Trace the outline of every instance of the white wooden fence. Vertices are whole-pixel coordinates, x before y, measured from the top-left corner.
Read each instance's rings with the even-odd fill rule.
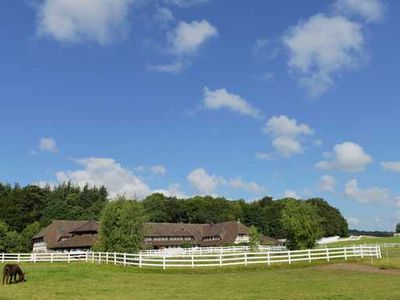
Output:
[[[163,256],[172,257],[189,255],[208,254],[232,253],[255,252],[260,252],[283,251],[287,251],[287,248],[284,246],[271,246],[260,245],[256,249],[252,249],[248,246],[241,246],[219,247],[203,247],[181,248],[169,248],[153,250],[143,250],[139,252],[143,255],[147,255],[163,257]]]
[[[176,257],[169,257],[165,256],[161,257],[148,254],[142,254],[114,253],[104,252],[50,253],[19,253],[17,254],[5,253],[0,254],[0,262],[48,262],[52,263],[57,262],[87,262],[138,266],[139,267],[159,267],[165,269],[171,267],[202,267],[247,266],[251,264],[261,264],[268,265],[279,263],[286,263],[291,264],[295,262],[330,261],[336,259],[363,258],[368,257],[381,259],[381,250],[378,245],[370,246],[361,245],[357,246],[336,248],[316,249],[287,251],[247,252],[210,254],[195,254],[183,255]]]

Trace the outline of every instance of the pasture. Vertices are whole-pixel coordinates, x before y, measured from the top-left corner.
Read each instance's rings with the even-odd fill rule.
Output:
[[[216,268],[208,269],[140,269],[136,267],[110,265],[91,263],[75,263],[71,264],[63,263],[25,263],[21,264],[27,275],[28,282],[21,284],[0,287],[0,299],[190,299],[325,299],[400,299],[400,291],[398,284],[400,273],[400,249],[389,249],[388,257],[378,261],[374,259],[354,260],[344,264],[340,261],[335,261],[330,264],[322,263],[303,263],[288,265]],[[395,268],[388,270],[381,270],[375,266]]]

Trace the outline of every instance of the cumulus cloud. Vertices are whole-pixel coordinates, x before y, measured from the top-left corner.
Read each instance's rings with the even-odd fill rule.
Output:
[[[335,77],[338,73],[356,67],[362,61],[364,49],[364,38],[361,25],[356,22],[351,21],[342,16],[329,16],[322,14],[317,14],[293,27],[284,35],[283,42],[289,52],[289,58],[288,65],[290,70],[295,76],[300,86],[306,88],[311,97],[317,97],[326,92],[329,88],[333,86]]]
[[[336,183],[336,178],[333,176],[329,175],[325,175],[321,177],[319,183],[319,187],[322,191],[333,192],[335,191]]]
[[[299,194],[296,191],[292,190],[288,190],[284,191],[284,197],[286,198],[290,198],[297,199],[301,198]]]
[[[93,157],[89,158],[75,160],[73,161],[83,168],[75,171],[59,171],[56,175],[59,182],[70,181],[80,186],[83,186],[87,184],[99,186],[104,185],[107,189],[111,198],[112,198],[118,195],[124,195],[130,198],[136,198],[141,199],[151,193],[150,188],[138,177],[134,173],[128,169],[124,168],[117,162],[113,159],[107,158],[98,158]]]
[[[167,172],[167,168],[163,165],[152,165],[150,166],[139,166],[134,169],[137,171],[143,173],[150,173],[154,175],[165,175]]]
[[[187,178],[190,183],[200,194],[207,195],[214,195],[218,187],[222,186],[229,187],[246,191],[255,194],[259,194],[265,191],[264,187],[254,182],[247,182],[239,178],[233,178],[227,179],[221,176],[218,176],[214,174],[209,174],[204,168],[199,168],[192,171],[188,174]]]
[[[391,162],[382,162],[381,165],[384,170],[396,172],[400,172],[400,161],[393,161]]]
[[[180,22],[177,27],[168,33],[168,39],[172,52],[177,55],[191,55],[195,54],[200,47],[209,40],[217,36],[218,32],[216,28],[205,20],[201,21],[194,21],[190,23],[184,22]]]
[[[390,205],[394,205],[398,206],[400,202],[400,196],[393,196],[389,189],[377,187],[372,187],[363,189],[358,186],[358,181],[355,179],[353,179],[346,183],[344,192],[346,197],[350,199],[364,204],[368,203],[385,204]]]
[[[234,179],[230,179],[229,181],[229,185],[230,187],[244,190],[254,194],[259,194],[265,191],[265,188],[256,183],[252,182],[246,182],[238,178]]]
[[[95,42],[101,44],[108,44],[120,37],[126,34],[129,26],[127,20],[131,4],[135,0],[44,0],[40,6],[38,12],[38,23],[37,32],[39,36],[48,36],[62,42]]]
[[[244,99],[240,96],[229,92],[225,89],[218,89],[213,91],[205,87],[204,92],[203,107],[210,110],[216,110],[224,108],[255,118],[261,118],[262,114],[260,109],[254,107]]]
[[[333,152],[324,154],[329,160],[323,160],[317,163],[316,166],[317,168],[325,170],[339,170],[349,172],[360,172],[364,171],[369,164],[373,161],[371,155],[367,154],[361,146],[355,143],[351,142],[343,142],[345,143],[335,145],[333,151]]]
[[[187,178],[190,183],[199,193],[209,195],[215,194],[214,193],[218,185],[225,182],[225,180],[221,177],[214,175],[212,175],[208,174],[206,170],[202,168],[199,168],[192,171],[188,174]]]
[[[40,151],[45,152],[53,153],[57,153],[58,151],[57,145],[55,140],[52,138],[41,138],[39,141],[39,147]]]
[[[167,33],[168,48],[167,51],[174,59],[172,63],[150,66],[148,70],[159,72],[176,74],[182,71],[186,68],[191,65],[191,57],[197,54],[200,48],[208,41],[218,36],[218,30],[211,24],[205,20],[200,21],[186,22],[181,22],[172,30]]]
[[[334,5],[334,7],[338,13],[348,16],[352,17],[353,16],[358,16],[364,19],[368,22],[375,22],[381,20],[383,17],[384,9],[383,5],[383,1],[379,0],[338,0]]]
[[[168,197],[176,197],[181,199],[188,198],[189,196],[181,190],[181,185],[177,183],[176,183],[169,186],[168,189],[157,189],[151,192],[154,193],[158,193],[163,194]]]
[[[309,126],[305,124],[298,124],[296,119],[291,119],[284,115],[280,116],[274,116],[268,120],[264,128],[264,132],[272,137],[272,144],[278,154],[285,157],[289,157],[293,155],[298,154],[303,152],[303,147],[301,141],[302,136],[313,135],[313,130]]]

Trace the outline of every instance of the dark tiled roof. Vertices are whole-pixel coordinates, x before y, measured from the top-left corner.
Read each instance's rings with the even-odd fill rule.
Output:
[[[62,237],[69,237],[71,236],[70,232],[78,227],[83,225],[89,221],[81,221],[59,220],[53,220],[51,224],[42,230],[32,238],[34,239],[41,238],[47,243],[48,248],[53,248]]]
[[[97,240],[98,239],[98,235],[77,235],[63,241],[59,241],[52,249],[63,249],[74,248],[72,249],[79,248],[89,248],[93,246]]]
[[[87,221],[86,223],[81,226],[78,227],[72,230],[71,233],[76,233],[93,232],[98,232],[99,226],[99,222],[97,221]]]
[[[146,244],[160,247],[165,246],[177,246],[189,243],[202,246],[220,246],[234,243],[238,235],[249,235],[249,228],[239,222],[233,221],[215,224],[195,224],[173,223],[145,223],[145,237],[184,237],[192,237],[190,241],[184,239],[180,240],[155,240],[147,241]],[[97,233],[99,226],[98,221],[75,221],[55,220],[47,227],[41,230],[33,239],[42,237],[47,244],[49,249],[73,248],[88,247],[92,246],[97,238],[97,234],[86,234],[89,233]],[[279,244],[278,240],[261,235],[261,242],[264,244]],[[202,239],[216,237],[216,240],[212,240]],[[67,239],[60,241],[62,237]]]

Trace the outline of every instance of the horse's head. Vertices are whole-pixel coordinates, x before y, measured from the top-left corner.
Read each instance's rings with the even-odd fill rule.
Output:
[[[26,278],[25,277],[26,273],[21,273],[21,275],[19,277],[19,282],[26,282]]]

